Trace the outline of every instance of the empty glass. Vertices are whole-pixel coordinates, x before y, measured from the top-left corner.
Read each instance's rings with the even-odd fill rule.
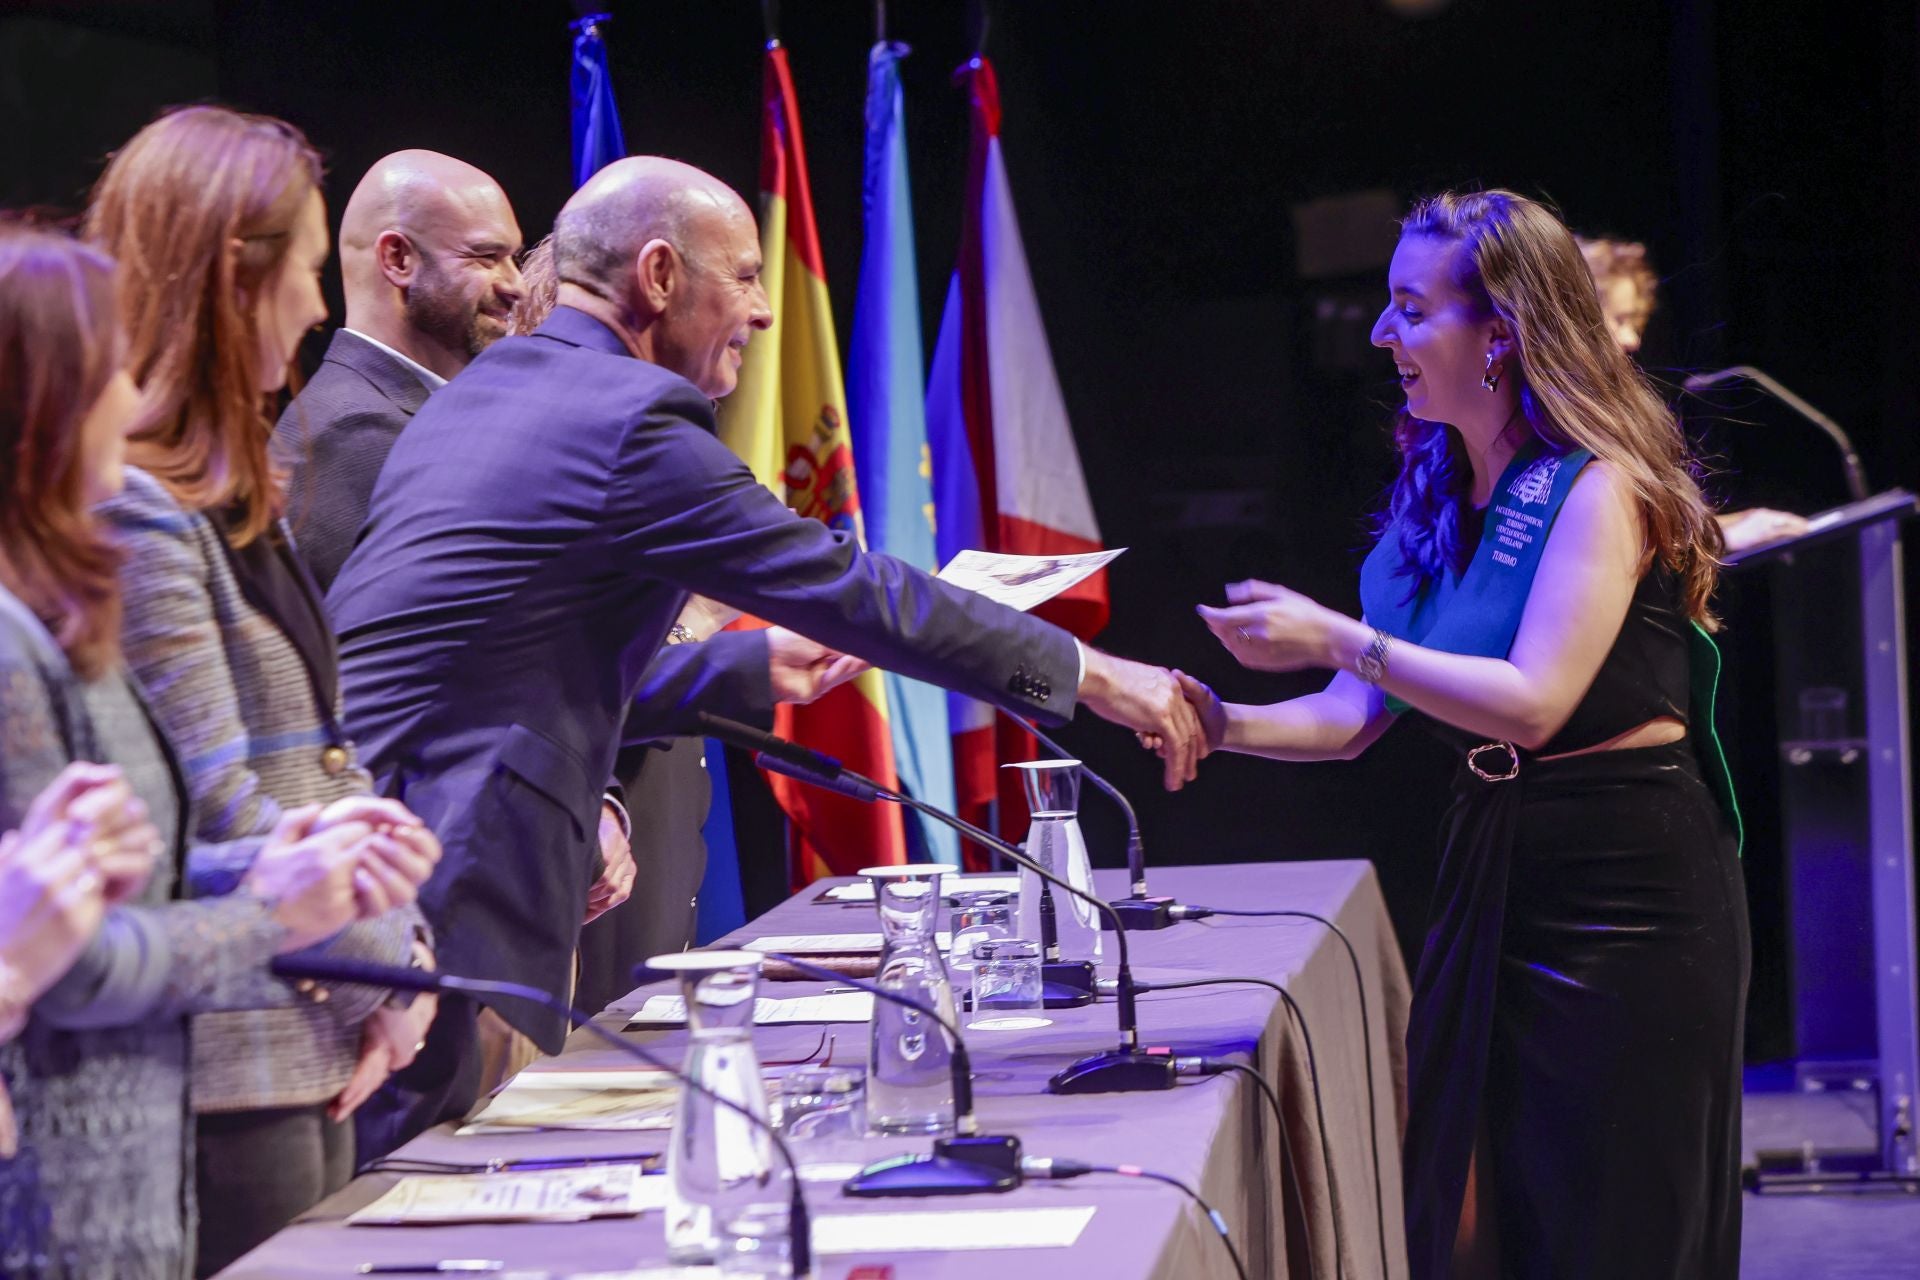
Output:
[[[861,1072],[849,1068],[805,1066],[792,1069],[781,1077],[779,1128],[790,1142],[863,1137],[865,1132],[865,1081]]]
[[[1042,948],[1038,942],[1019,939],[1000,939],[978,942],[973,951],[973,997],[968,1026],[971,1030],[990,1031],[1020,1030],[1049,1025],[1051,1020],[1042,1015]]]
[[[793,1276],[791,1246],[789,1205],[749,1205],[721,1220],[717,1250],[717,1273],[722,1276],[789,1278]]]
[[[1008,894],[996,892],[972,892],[955,895],[949,921],[951,936],[948,965],[951,970],[970,973],[973,966],[973,949],[980,942],[1013,937],[1015,908]]]

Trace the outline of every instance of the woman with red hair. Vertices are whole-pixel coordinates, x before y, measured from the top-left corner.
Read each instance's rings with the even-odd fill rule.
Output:
[[[122,262],[120,306],[132,368],[151,406],[129,443],[126,489],[101,508],[124,555],[122,645],[161,725],[179,745],[203,840],[229,840],[263,833],[299,804],[344,804],[381,831],[356,883],[366,919],[327,944],[328,955],[399,966],[432,964],[427,932],[413,897],[439,857],[438,843],[401,804],[376,799],[341,727],[336,648],[319,596],[282,519],[283,481],[269,459],[270,401],[286,384],[300,337],[327,317],[318,279],[329,250],[319,157],[296,128],[280,120],[203,105],[163,114],[115,153],[92,193],[85,231]],[[314,987],[296,1007],[200,1019],[194,1037],[202,1274],[221,1269],[348,1180],[355,1164],[350,1114],[394,1070],[412,1061],[435,1011],[431,996],[410,1001],[360,986]]]

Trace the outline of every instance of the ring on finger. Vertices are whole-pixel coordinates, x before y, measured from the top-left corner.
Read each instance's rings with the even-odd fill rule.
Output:
[[[1251,638],[1248,632],[1244,626],[1239,626],[1235,628],[1235,633],[1240,642],[1244,644],[1251,644]]]

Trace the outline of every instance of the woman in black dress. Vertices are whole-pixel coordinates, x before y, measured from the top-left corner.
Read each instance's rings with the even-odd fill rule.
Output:
[[[1424,200],[1405,220],[1373,342],[1393,354],[1407,402],[1395,429],[1403,460],[1381,534],[1362,574],[1363,620],[1354,620],[1271,583],[1239,583],[1204,620],[1243,665],[1263,670],[1334,669],[1325,691],[1270,706],[1222,705],[1202,684],[1182,677],[1215,747],[1293,761],[1354,757],[1404,712],[1454,747],[1459,761],[1409,1030],[1411,1111],[1404,1158],[1412,1276],[1726,1277],[1738,1274],[1740,1052],[1749,955],[1737,823],[1711,718],[1718,655],[1707,636],[1721,540],[1672,415],[1609,335],[1575,239],[1546,208],[1509,192],[1491,191]]]

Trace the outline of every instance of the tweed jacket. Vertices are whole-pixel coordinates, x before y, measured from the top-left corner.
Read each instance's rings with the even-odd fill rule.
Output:
[[[179,750],[203,841],[267,834],[286,809],[369,792],[369,780],[339,727],[336,661],[316,590],[300,575],[292,599],[259,581],[206,514],[186,512],[151,475],[128,467],[124,492],[100,508],[123,548],[123,651],[159,722]],[[291,1008],[204,1016],[194,1026],[195,1108],[203,1112],[309,1105],[330,1099],[346,1084],[359,1053],[361,1024],[385,994],[362,986],[314,989],[326,998]],[[323,948],[330,955],[405,966],[422,918],[410,905],[344,931]]]
[[[0,1159],[0,1276],[58,1278],[111,1276],[118,1280],[185,1280],[191,1273],[194,1230],[188,1014],[290,1004],[295,995],[266,968],[284,935],[264,901],[245,894],[179,902],[207,874],[247,863],[261,842],[251,838],[230,849],[194,846],[186,783],[175,756],[122,669],[84,683],[36,618],[14,597],[0,591],[0,830],[17,828],[33,798],[71,761],[86,760],[119,765],[167,841],[167,850],[138,899],[110,910],[99,932],[68,971],[35,1005],[22,1035],[0,1047],[0,1070],[19,1119],[20,1147],[14,1159]]]

